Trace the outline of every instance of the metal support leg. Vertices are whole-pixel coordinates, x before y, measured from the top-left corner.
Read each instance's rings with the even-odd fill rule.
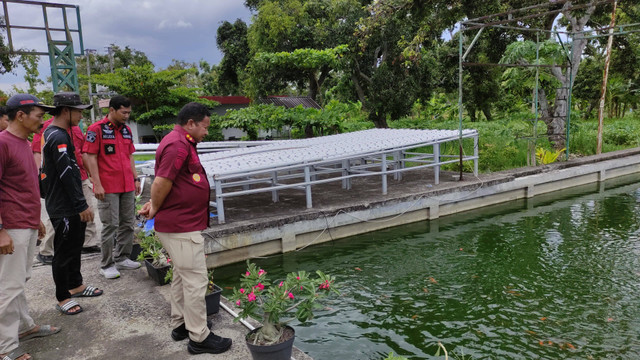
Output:
[[[350,173],[350,160],[347,159],[342,161],[342,177],[343,175],[342,184],[342,188],[347,190],[351,189],[351,179],[346,177],[351,174]]]
[[[307,208],[312,208],[312,201],[311,186],[310,182],[311,182],[310,168],[309,166],[305,166],[304,170],[305,180],[305,188],[306,198]]]
[[[274,203],[279,201],[279,197],[278,192],[277,190],[272,190],[272,200]],[[273,172],[272,175],[272,181],[271,179],[272,186],[276,186],[278,182],[277,173],[278,172]]]
[[[476,136],[473,138],[474,144],[474,175],[477,176],[478,176],[478,165],[479,161],[478,157],[479,153],[479,142],[478,136]]]
[[[387,158],[386,154],[382,154],[381,170],[382,172],[382,194],[385,195],[387,194]]]
[[[399,169],[401,163],[400,159],[401,155],[401,151],[397,151],[393,153],[393,164],[394,162],[393,169],[395,170]],[[400,180],[401,176],[399,172],[394,172],[394,180]]]
[[[216,197],[216,205],[218,219],[218,223],[220,224],[224,224],[225,222],[224,208],[223,201],[222,192],[221,181],[219,180],[214,180]]]
[[[434,157],[434,161],[436,165],[434,167],[434,182],[436,185],[439,184],[440,158],[440,148],[439,144],[434,144],[433,147]]]

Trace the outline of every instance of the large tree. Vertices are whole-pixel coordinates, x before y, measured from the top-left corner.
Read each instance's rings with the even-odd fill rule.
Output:
[[[293,89],[296,93],[309,96],[322,104],[326,89],[322,85],[332,76],[337,76],[335,58],[326,55],[335,54],[334,50],[343,44],[347,44],[352,39],[356,22],[365,13],[357,0],[262,0],[247,2],[247,5],[258,10],[248,31],[250,49],[256,61],[264,63],[264,59],[271,59],[272,63],[267,72],[254,71],[256,67],[264,68],[263,64],[250,64],[253,70],[248,86],[253,96],[262,96]]]
[[[216,42],[218,47],[223,54],[223,58],[218,66],[218,76],[217,78],[220,95],[237,95],[241,93],[240,86],[242,75],[247,64],[250,58],[249,47],[247,37],[247,26],[245,22],[238,18],[233,24],[225,20],[218,28]]]
[[[140,123],[153,125],[162,123],[166,120],[175,117],[182,106],[191,101],[198,101],[213,107],[217,103],[199,98],[198,88],[191,88],[183,86],[182,79],[190,73],[189,69],[177,70],[163,70],[156,72],[152,65],[133,65],[126,68],[117,69],[115,73],[99,74],[91,77],[93,82],[106,86],[114,91],[131,99],[133,103],[132,120]]]
[[[547,91],[544,86],[539,88],[538,98],[541,118],[547,126],[547,135],[555,148],[560,149],[565,147],[565,124],[568,112],[570,89],[577,76],[583,57],[583,53],[588,43],[584,30],[589,26],[597,27],[597,25],[589,22],[597,7],[597,0],[592,0],[582,5],[570,0],[562,4],[551,4],[551,8],[558,7],[559,11],[536,19],[543,24],[535,24],[539,26],[545,26],[546,42],[548,48],[553,48],[552,29],[556,19],[562,16],[561,20],[570,34],[570,38],[565,45],[559,44],[555,45],[555,52],[549,52],[542,62],[552,66],[548,69],[558,83],[553,100],[548,99]],[[505,62],[519,62],[523,64],[532,64],[535,54],[531,40],[512,44],[505,57]],[[606,11],[607,6],[601,6],[600,11]]]
[[[440,43],[442,32],[454,22],[457,4],[447,1],[380,0],[373,2],[365,8],[366,15],[357,24],[354,42],[349,43],[353,51],[349,59],[350,82],[363,106],[369,113],[370,120],[378,127],[388,127],[387,119],[395,120],[408,113],[417,98],[429,99],[433,90],[436,73],[435,62],[436,57],[435,50]]]

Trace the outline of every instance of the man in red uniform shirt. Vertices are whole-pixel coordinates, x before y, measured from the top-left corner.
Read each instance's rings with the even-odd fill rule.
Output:
[[[83,192],[88,205],[92,208],[96,209],[96,201],[93,194],[91,182],[85,169],[81,152],[84,142],[84,135],[79,126],[73,126],[67,130],[74,144],[76,161],[80,171],[83,188]],[[43,211],[41,211],[41,220],[45,225],[47,234],[42,241],[37,258],[40,262],[50,265],[53,259],[53,240],[54,234],[52,225],[48,215],[45,210],[44,199],[41,202]],[[97,219],[95,218],[87,223],[84,237],[83,252],[100,252],[100,247],[98,247],[98,236],[96,226]],[[33,136],[33,140],[31,145],[35,161],[38,166],[42,166],[41,155],[41,151],[43,143],[42,139],[42,135],[46,129],[52,122],[55,118],[51,118],[44,123],[41,131]]]
[[[118,270],[129,269],[136,269],[140,267],[140,263],[129,259],[132,250],[135,213],[135,195],[140,194],[140,181],[137,177],[133,156],[135,149],[130,128],[125,123],[131,114],[131,102],[123,96],[114,96],[109,102],[109,113],[104,119],[93,124],[88,128],[83,151],[85,155],[85,164],[93,182],[93,190],[98,202],[99,215],[103,226],[101,242],[102,259],[100,272],[104,277],[112,280],[121,276]],[[115,242],[115,255],[113,251]]]
[[[210,112],[204,105],[193,102],[184,106],[178,114],[177,123],[172,131],[163,138],[156,152],[155,178],[151,188],[151,199],[139,212],[149,219],[155,217],[154,226],[159,239],[171,257],[173,266],[173,279],[171,285],[171,304],[172,338],[177,341],[190,338],[187,348],[190,354],[211,353],[221,353],[227,351],[232,343],[231,339],[219,337],[210,331],[206,316],[205,294],[207,286],[207,270],[204,251],[204,239],[200,232],[208,227],[210,188],[206,173],[200,162],[195,146],[207,135],[210,122]]]
[[[34,337],[50,335],[61,330],[47,325],[37,326],[30,316],[24,290],[26,282],[31,276],[31,270],[37,238],[44,235],[44,226],[40,221],[40,211],[38,171],[32,156],[27,138],[30,134],[38,132],[42,125],[42,118],[46,110],[51,109],[34,96],[27,94],[17,94],[8,99],[7,104],[9,119],[9,127],[0,133],[0,358],[8,357],[14,359],[31,359],[30,355],[19,347],[19,341]]]

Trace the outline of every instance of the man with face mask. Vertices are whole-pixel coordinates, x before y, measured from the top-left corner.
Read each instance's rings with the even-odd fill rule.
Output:
[[[55,110],[50,111],[54,118],[43,134],[42,160],[43,166],[41,186],[44,193],[47,211],[55,232],[54,241],[54,253],[52,265],[53,276],[56,287],[57,309],[65,315],[74,315],[82,312],[82,307],[71,297],[90,297],[102,295],[102,290],[84,284],[80,270],[81,266],[81,253],[86,223],[93,220],[93,210],[89,207],[83,194],[81,177],[75,154],[75,148],[68,131],[73,126],[77,126],[82,117],[82,109],[89,109],[92,105],[83,105],[77,93],[61,92],[54,96]]]

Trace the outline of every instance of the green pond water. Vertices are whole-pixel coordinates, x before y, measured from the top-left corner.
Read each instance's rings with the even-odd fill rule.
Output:
[[[254,260],[275,281],[291,271],[320,269],[337,277],[342,295],[325,301],[326,307],[308,324],[291,323],[297,331],[295,345],[316,359],[384,359],[391,351],[412,359],[435,358],[439,342],[459,358],[486,359],[640,359],[640,183],[637,177],[606,184],[606,191],[595,185],[457,215],[366,234],[309,247],[305,250]],[[240,275],[245,269],[245,262],[216,268],[216,278],[222,286],[237,286]]]

